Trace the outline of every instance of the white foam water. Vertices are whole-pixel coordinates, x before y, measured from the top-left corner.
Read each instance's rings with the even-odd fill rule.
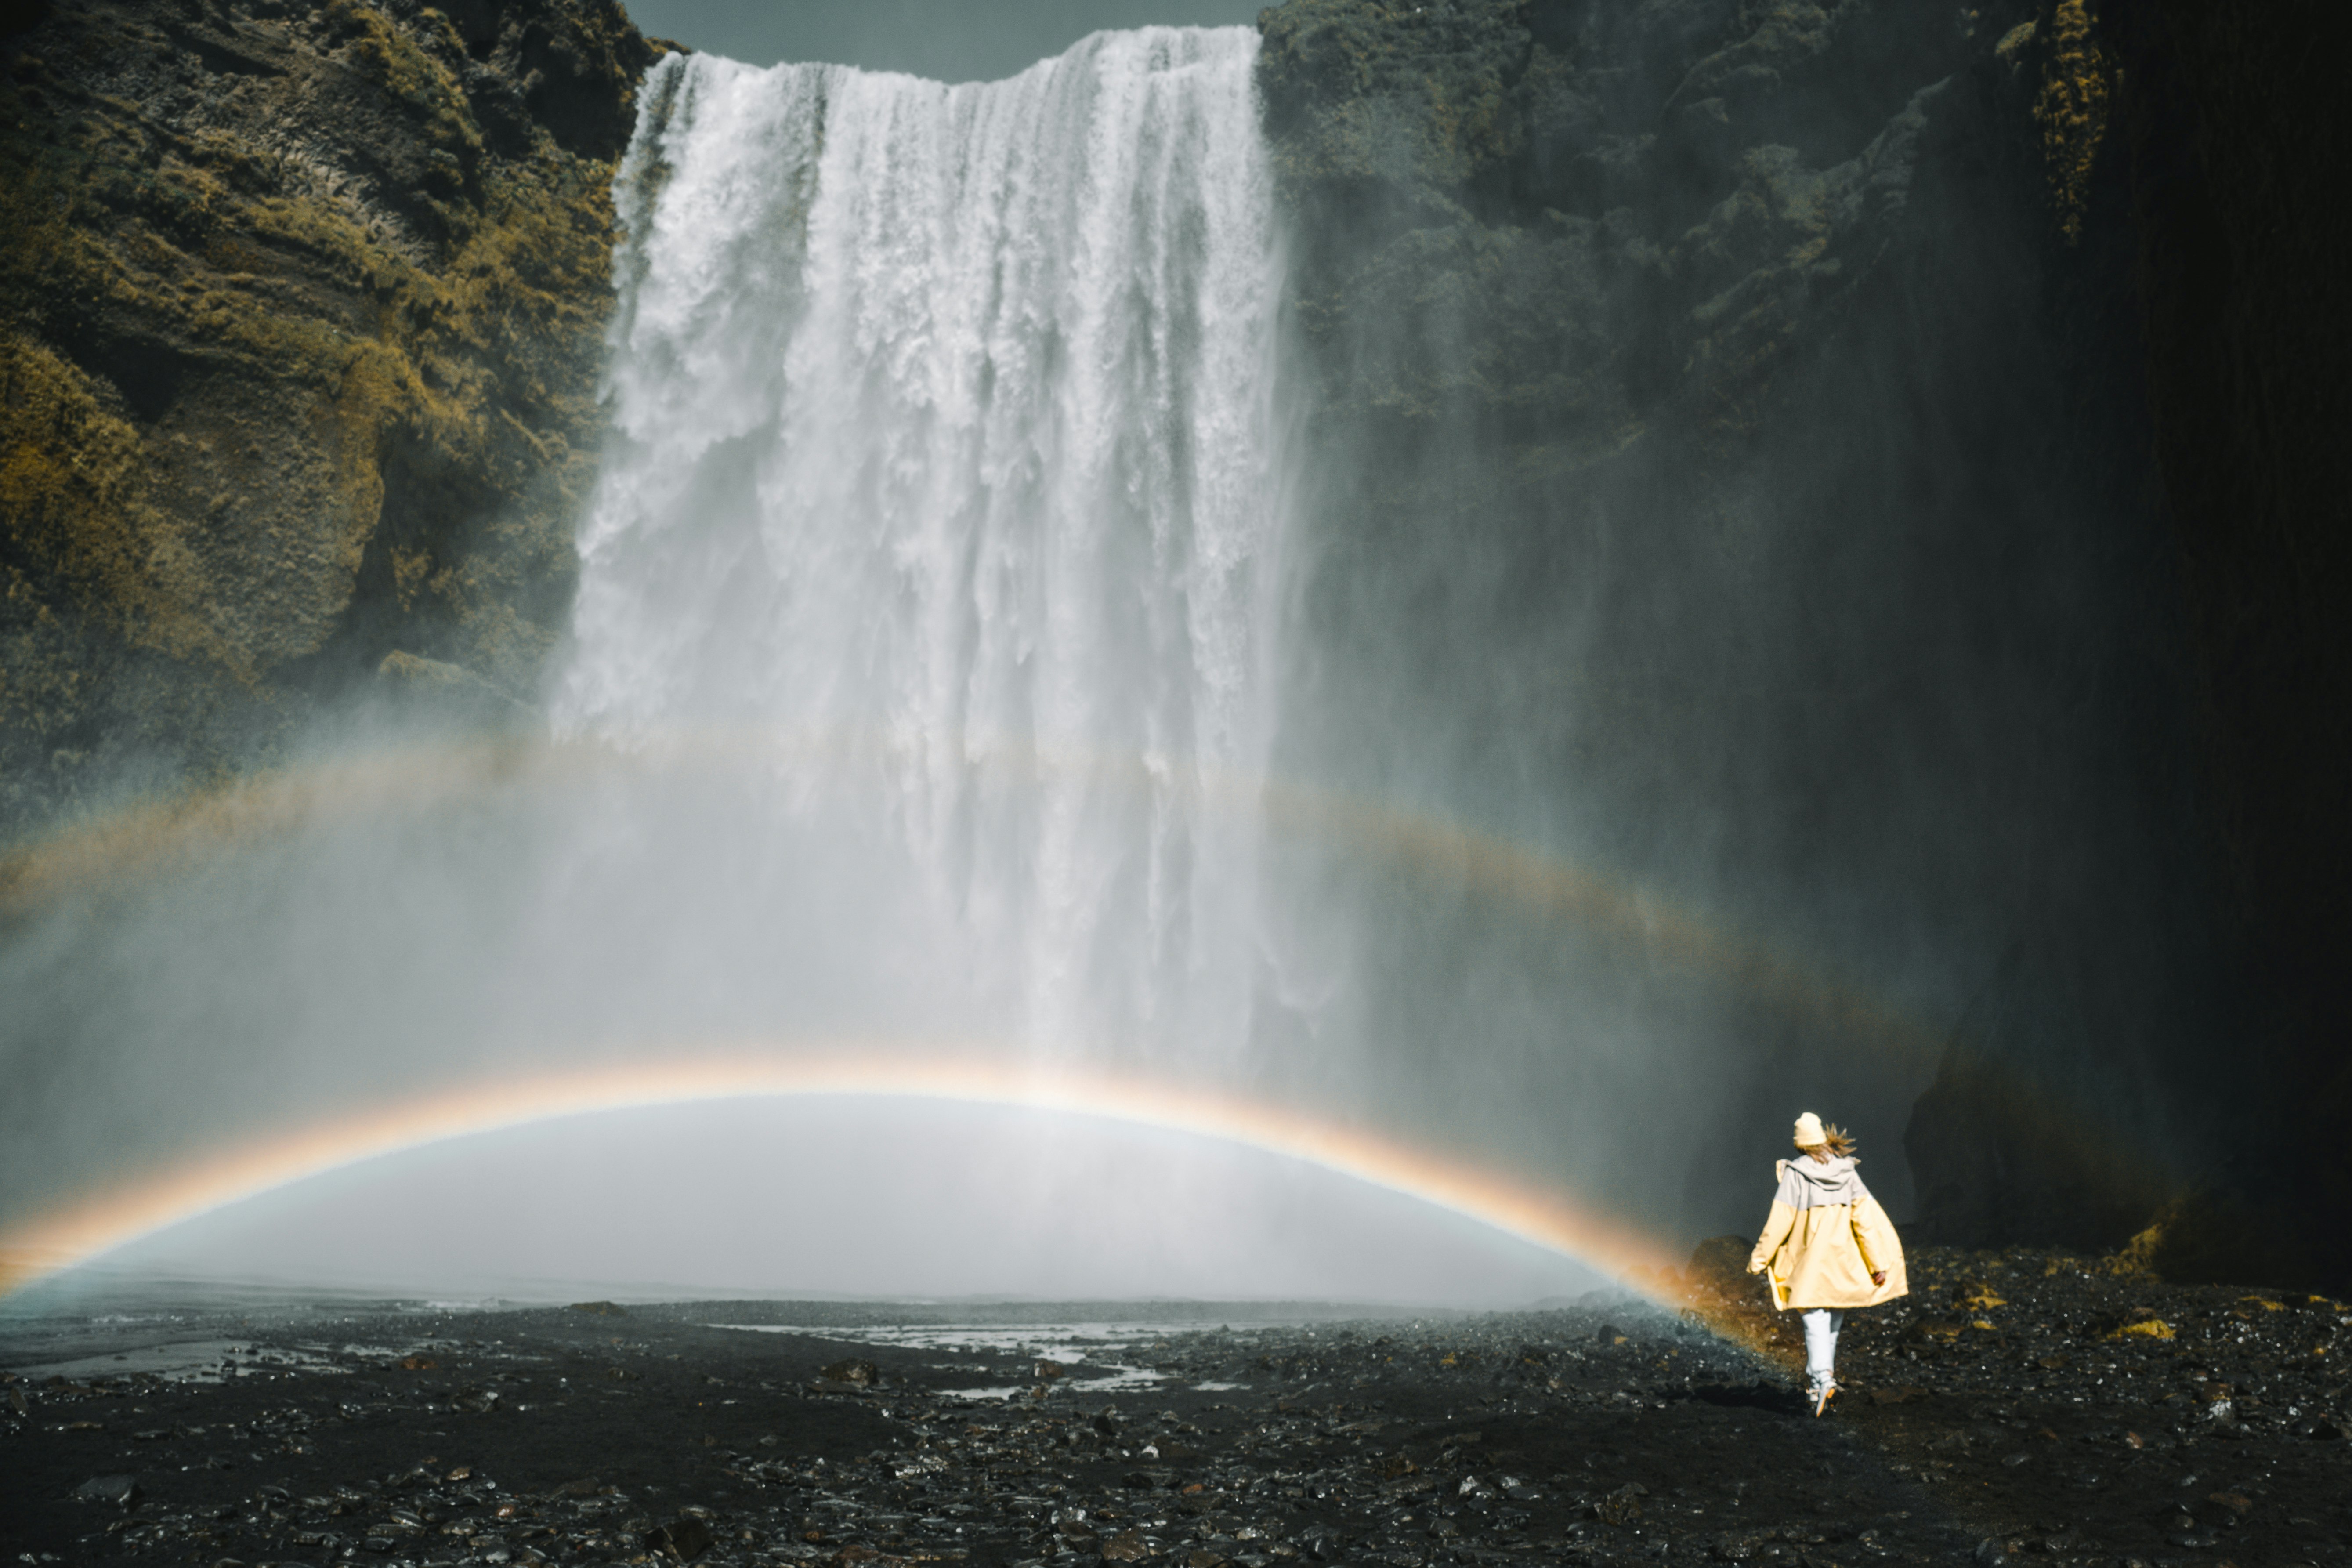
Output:
[[[915,886],[963,950],[954,960],[1002,994],[1017,1035],[1041,1049],[1237,1045],[1245,1033],[1255,816],[1238,781],[1261,773],[1271,724],[1266,679],[1279,524],[1271,385],[1279,261],[1254,84],[1255,32],[1156,28],[1098,35],[1005,82],[954,86],[829,66],[748,67],[707,57],[670,57],[653,72],[614,195],[623,230],[608,384],[614,432],[581,541],[575,642],[553,698],[559,731],[650,750],[692,738],[757,736],[778,813],[851,810],[897,863],[873,874]]]

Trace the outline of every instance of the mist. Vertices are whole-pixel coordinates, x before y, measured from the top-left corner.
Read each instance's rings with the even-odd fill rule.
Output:
[[[944,1103],[855,1099],[743,1102],[558,1120],[507,1135],[433,1145],[267,1194],[162,1233],[110,1258],[111,1275],[480,1300],[664,1300],[718,1295],[795,1299],[927,1297],[947,1281],[960,1297],[1049,1300],[1262,1300],[1477,1307],[1581,1294],[1606,1283],[1594,1270],[1412,1200],[1286,1160],[1117,1124]]]

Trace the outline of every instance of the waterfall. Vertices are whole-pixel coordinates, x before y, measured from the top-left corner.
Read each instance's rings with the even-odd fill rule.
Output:
[[[880,887],[923,904],[931,953],[1003,1008],[1003,1027],[1044,1051],[1234,1047],[1245,1035],[1255,826],[1248,792],[1267,752],[1269,630],[1278,531],[1271,388],[1278,258],[1253,76],[1254,31],[1153,29],[1098,35],[1005,82],[956,86],[840,68],[670,57],[653,72],[614,195],[623,231],[607,386],[614,432],[583,531],[574,643],[553,696],[558,732],[654,752],[719,737],[761,757],[766,808],[866,846],[871,861],[822,896],[870,900]]]

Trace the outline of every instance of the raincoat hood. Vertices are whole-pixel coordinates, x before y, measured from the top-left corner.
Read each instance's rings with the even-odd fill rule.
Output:
[[[1832,1156],[1825,1162],[1802,1155],[1779,1163],[1781,1184],[1779,1198],[1794,1208],[1857,1204],[1867,1195],[1858,1173],[1858,1161],[1851,1156]]]

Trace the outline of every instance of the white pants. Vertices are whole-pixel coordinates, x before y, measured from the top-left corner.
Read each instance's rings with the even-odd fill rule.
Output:
[[[1814,1393],[1834,1385],[1833,1365],[1838,1337],[1845,1313],[1843,1310],[1810,1309],[1801,1313],[1806,1342],[1808,1382]]]

